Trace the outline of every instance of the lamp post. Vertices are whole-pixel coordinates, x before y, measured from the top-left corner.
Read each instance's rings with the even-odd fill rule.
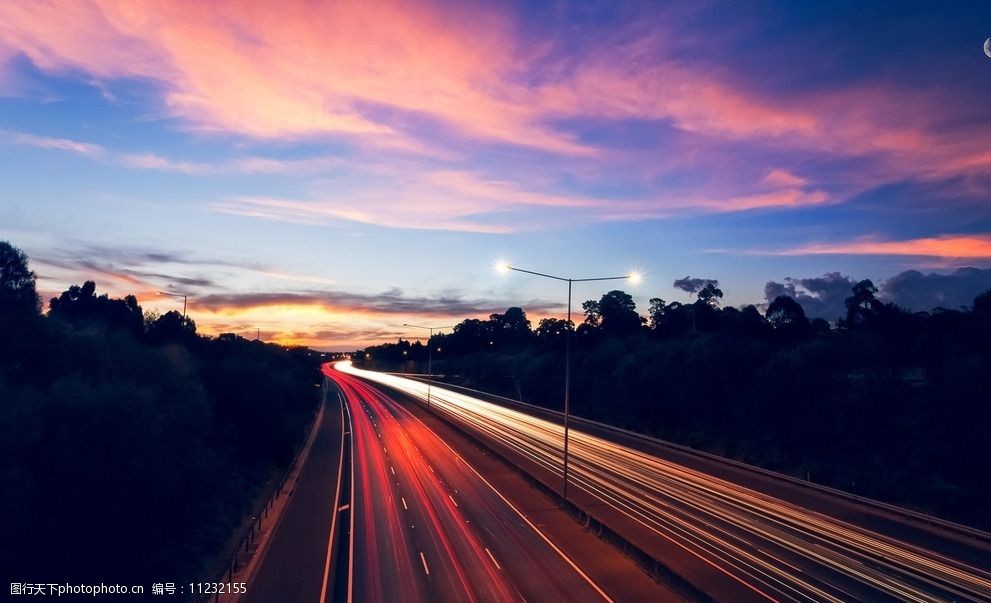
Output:
[[[431,389],[432,367],[432,350],[430,341],[433,335],[433,331],[442,329],[453,328],[453,326],[447,326],[431,327],[404,323],[403,326],[428,330],[430,334],[430,338],[427,345],[428,351],[428,376],[427,383],[428,387],[427,392],[427,409],[429,410],[430,405]]]
[[[499,263],[498,268],[501,272],[514,271],[551,279],[568,283],[566,355],[564,405],[563,471],[563,485],[562,496],[567,500],[568,492],[569,428],[570,418],[570,353],[572,332],[571,313],[573,282],[583,282],[617,280],[629,280],[635,284],[641,280],[640,274],[635,272],[622,276],[587,278],[568,278],[517,268],[505,263]]]
[[[183,311],[182,315],[183,319],[183,322],[185,322],[186,315],[187,301],[187,294],[164,292],[166,291],[158,291],[158,295],[163,295],[177,297],[181,297],[183,300]]]

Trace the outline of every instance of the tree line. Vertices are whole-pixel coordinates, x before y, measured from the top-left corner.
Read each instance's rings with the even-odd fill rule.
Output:
[[[715,280],[700,283],[690,304],[651,298],[646,315],[641,317],[630,294],[616,290],[582,304],[584,319],[577,326],[559,318],[542,318],[534,329],[524,310],[516,307],[484,319],[468,319],[430,340],[434,372],[451,381],[555,409],[562,406],[565,338],[572,331],[572,413],[645,433],[863,495],[903,505],[985,528],[991,528],[991,410],[986,397],[991,385],[991,291],[978,295],[970,308],[912,312],[878,299],[875,284],[865,279],[855,284],[845,302],[846,312],[832,323],[822,319],[809,320],[800,304],[788,296],[777,297],[761,312],[756,306],[720,307],[723,294]],[[359,350],[354,357],[367,367],[424,372],[427,346],[419,342],[401,341]]]
[[[133,295],[117,299],[98,293],[94,281],[72,286],[48,302],[48,314],[42,314],[32,271],[24,254],[8,243],[0,241],[0,459],[0,534],[0,566],[16,582],[150,583],[213,580],[206,572],[242,521],[260,490],[287,466],[317,405],[318,355],[306,349],[288,349],[227,334],[212,339],[197,334],[194,321],[174,311],[161,315],[145,314]]]

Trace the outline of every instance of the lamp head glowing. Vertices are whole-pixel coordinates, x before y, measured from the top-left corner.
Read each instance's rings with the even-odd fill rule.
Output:
[[[633,271],[628,274],[628,278],[631,284],[637,285],[641,283],[642,279],[642,274],[638,271]]]
[[[510,267],[509,263],[503,260],[499,260],[496,264],[495,268],[498,273],[505,274],[510,271]]]

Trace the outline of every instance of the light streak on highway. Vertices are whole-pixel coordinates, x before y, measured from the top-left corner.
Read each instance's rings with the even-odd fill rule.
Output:
[[[439,438],[406,409],[369,384],[348,374],[326,369],[324,374],[336,383],[351,414],[354,469],[352,518],[354,522],[353,578],[350,585],[354,601],[512,601],[531,600],[610,601],[510,505]]]
[[[617,509],[646,528],[745,586],[752,597],[778,601],[829,601],[838,603],[851,600],[958,601],[964,600],[991,601],[991,574],[988,567],[976,567],[915,545],[822,515],[740,486],[574,429],[571,433],[573,485]],[[431,392],[432,408],[550,472],[560,473],[563,429],[559,424],[457,392],[434,386]],[[385,385],[422,400],[427,396],[427,384],[396,376],[357,369],[348,362],[336,363],[337,370]]]

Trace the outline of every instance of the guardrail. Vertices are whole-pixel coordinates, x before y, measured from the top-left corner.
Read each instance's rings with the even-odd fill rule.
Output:
[[[991,533],[975,528],[888,503],[850,493],[828,486],[805,480],[699,450],[683,445],[670,442],[597,421],[578,417],[572,414],[569,419],[573,425],[582,424],[596,427],[601,430],[615,433],[660,447],[665,448],[759,474],[805,488],[848,500],[892,514],[933,526],[967,537],[991,543]],[[520,406],[558,417],[563,420],[563,413],[510,398],[466,387],[410,375],[401,375],[438,386],[483,396],[504,405]]]

